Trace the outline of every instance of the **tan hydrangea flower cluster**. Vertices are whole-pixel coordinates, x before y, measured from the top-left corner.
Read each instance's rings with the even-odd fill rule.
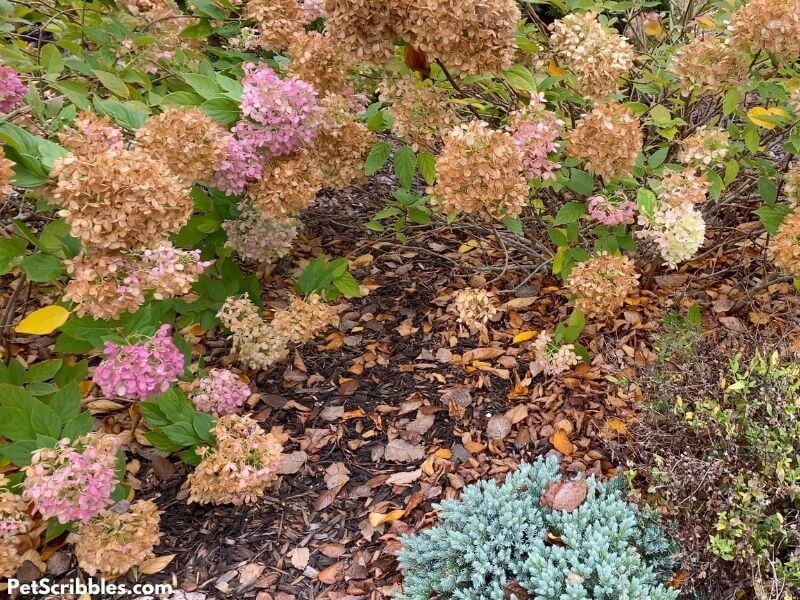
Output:
[[[591,112],[580,119],[569,136],[567,147],[569,156],[581,158],[597,174],[607,181],[616,176],[630,174],[636,160],[642,149],[643,137],[640,121],[627,107],[617,103],[610,103],[597,106]]]
[[[197,452],[203,459],[188,477],[189,489],[189,502],[240,505],[254,502],[263,496],[269,484],[276,478],[283,448],[281,443],[272,433],[265,433],[256,421],[246,415],[230,414],[219,418],[212,431],[217,441],[216,448],[198,448]]]
[[[624,304],[625,299],[637,290],[639,277],[632,259],[626,256],[616,256],[606,252],[602,252],[597,255],[575,265],[571,272],[568,284],[571,293],[576,295],[575,305],[587,315],[600,318],[613,317]]]
[[[491,129],[487,123],[478,120],[456,127],[444,136],[443,148],[436,161],[437,173],[437,183],[428,190],[432,203],[448,214],[453,213],[477,214],[488,220],[515,217],[520,214],[527,201],[528,187],[523,171],[523,155],[511,135],[503,131]]]
[[[124,143],[123,131],[114,125],[107,116],[99,116],[89,112],[81,112],[75,120],[72,126],[59,133],[59,143],[76,156],[90,156],[91,154],[111,149],[122,150]]]
[[[401,37],[397,29],[406,17],[406,0],[325,0],[326,22],[326,30],[344,49],[351,56],[358,61],[381,62],[392,57],[394,52],[394,39]]]
[[[28,513],[28,502],[24,500],[22,496],[14,493],[8,489],[9,481],[5,475],[0,474],[0,577],[12,577],[22,563],[22,556],[19,552],[20,538],[30,530],[33,521]]]
[[[535,359],[533,364],[539,371],[544,373],[549,376],[555,376],[568,371],[579,362],[580,358],[574,351],[574,344],[565,344],[558,346],[554,345],[552,335],[542,330],[533,343],[533,348]]]
[[[467,326],[471,333],[479,333],[484,336],[487,331],[487,323],[499,312],[496,294],[477,288],[466,288],[455,293],[447,309],[451,313],[458,317],[457,321]]]
[[[610,29],[605,27],[599,22],[597,13],[590,11],[582,13],[571,13],[551,24],[550,46],[558,58],[564,62],[580,79],[582,93],[598,101],[602,101],[617,90],[617,81],[631,70],[635,57],[634,50],[625,37]]]
[[[753,52],[762,51],[775,54],[784,61],[793,62],[800,54],[800,0],[750,0],[733,14],[728,29],[730,37],[734,43]]]
[[[680,150],[676,159],[683,164],[695,166],[700,169],[706,168],[725,159],[730,149],[730,142],[728,132],[720,129],[710,129],[704,125],[697,129],[695,133],[680,141]]]
[[[184,185],[189,186],[208,177],[216,171],[223,159],[227,154],[228,134],[223,127],[211,119],[197,107],[174,107],[149,118],[136,134],[139,145],[156,161],[166,165]]]
[[[312,84],[321,97],[327,94],[347,94],[350,88],[348,72],[352,65],[341,50],[336,40],[326,33],[322,33],[315,31],[309,31],[295,36],[291,41],[287,55],[290,60],[289,75],[294,78],[302,80]]]
[[[294,218],[276,219],[264,219],[256,209],[248,202],[241,202],[239,206],[240,214],[239,218],[225,221],[222,225],[227,234],[226,246],[233,248],[242,259],[252,261],[266,265],[272,264],[290,252],[293,243],[298,234],[299,220]]]
[[[315,293],[304,300],[296,297],[291,299],[288,308],[276,312],[272,321],[265,321],[256,305],[246,298],[228,298],[223,305],[218,314],[223,325],[231,330],[233,347],[238,354],[240,362],[255,370],[266,369],[285,359],[291,345],[299,345],[311,339],[325,328],[338,322],[336,310],[322,301]]]
[[[113,149],[84,156],[68,155],[55,161],[51,173],[57,180],[52,196],[54,201],[62,207],[59,213],[69,225],[73,236],[80,238],[86,248],[97,250],[109,250],[142,249],[159,241],[181,228],[189,219],[193,210],[193,202],[186,187],[173,174],[165,164],[152,158],[149,153],[139,149]]]
[[[679,75],[685,94],[695,90],[701,92],[716,92],[728,85],[737,83],[746,76],[749,64],[746,56],[731,44],[729,39],[713,35],[700,35],[678,49],[675,55],[674,71]]]
[[[10,194],[13,190],[11,183],[14,176],[14,169],[13,171],[14,162],[5,157],[4,149],[0,145],[0,195],[4,196]]]
[[[274,158],[267,162],[261,179],[251,186],[246,191],[263,218],[277,219],[295,216],[315,202],[316,194],[323,188],[323,176],[317,158],[312,149],[303,149],[290,155]]]
[[[105,510],[87,524],[80,527],[74,549],[80,568],[92,577],[98,573],[104,576],[120,576],[149,559],[155,557],[154,548],[161,538],[160,525],[160,512],[156,504],[151,501],[139,500],[130,505],[127,511],[121,513],[113,508]]]
[[[353,113],[351,102],[345,97],[338,95],[328,95],[320,101],[325,116],[316,138],[312,151],[322,173],[324,187],[336,190],[343,189],[355,181],[365,178],[364,166],[367,157],[377,138],[362,122],[358,121]]]
[[[800,161],[795,161],[789,168],[786,174],[786,180],[784,190],[787,202],[794,207],[800,206]]]
[[[248,0],[244,10],[244,17],[256,22],[260,31],[259,45],[264,49],[276,51],[286,49],[290,44],[292,39],[303,32],[303,27],[305,20],[302,8],[298,0]]]
[[[143,48],[139,55],[148,62],[145,68],[149,73],[157,72],[158,68],[152,63],[159,61],[168,61],[172,59],[176,50],[182,48],[188,49],[199,46],[198,41],[180,36],[181,32],[190,25],[197,22],[196,18],[188,17],[168,0],[128,0],[123,3],[131,13],[141,18],[148,34],[153,37],[153,42]]]
[[[417,80],[413,77],[405,77],[397,79],[384,81],[380,87],[380,101],[390,104],[388,112],[393,118],[392,131],[394,135],[410,144],[416,151],[420,148],[431,149],[445,131],[449,131],[460,123],[457,115],[448,104],[448,95],[441,89]]]
[[[408,4],[408,12],[405,23],[406,38],[419,50],[442,61],[446,65],[455,69],[463,75],[476,75],[486,73],[498,73],[512,67],[516,52],[516,27],[521,15],[516,0],[493,0],[489,2],[482,0],[411,0]]]
[[[771,238],[768,249],[776,265],[794,277],[800,277],[800,211],[795,211],[785,217],[776,235]]]
[[[693,204],[704,204],[708,198],[709,184],[707,175],[692,168],[688,168],[681,172],[666,169],[659,184],[659,192],[658,197],[660,201],[675,207],[687,202]]]

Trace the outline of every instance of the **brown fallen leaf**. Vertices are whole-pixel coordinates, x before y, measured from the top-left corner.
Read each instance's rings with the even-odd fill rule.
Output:
[[[338,558],[344,554],[346,550],[345,546],[342,544],[330,542],[322,544],[319,548],[319,550],[324,556],[335,559]]]
[[[278,474],[296,474],[300,469],[308,460],[308,454],[304,451],[300,450],[289,453],[282,454],[278,470]]]
[[[331,585],[337,582],[341,577],[344,567],[343,563],[340,561],[330,565],[318,573],[317,579],[324,584]]]
[[[160,572],[169,565],[176,555],[174,554],[169,554],[155,557],[147,560],[140,564],[139,569],[138,569],[141,574],[152,575]]]
[[[425,450],[420,446],[413,445],[406,441],[399,438],[396,438],[388,443],[385,449],[384,458],[389,461],[398,462],[409,462],[422,460],[425,456]]]
[[[487,435],[490,439],[499,440],[505,439],[511,431],[512,425],[510,419],[503,414],[496,414],[490,418],[487,424],[486,431]]]
[[[584,478],[579,480],[551,482],[547,486],[541,498],[540,502],[542,506],[547,506],[559,511],[571,512],[583,503],[587,496],[588,490],[588,483]]]
[[[405,515],[405,509],[397,509],[387,513],[369,513],[368,518],[369,522],[372,527],[376,527],[384,523],[389,524],[401,518]]]
[[[288,556],[292,565],[299,570],[303,570],[308,564],[310,556],[310,550],[306,547],[299,547],[291,550],[288,554]]]
[[[386,485],[408,485],[419,479],[422,473],[422,469],[416,469],[418,470],[407,472],[401,472],[395,473],[388,477],[385,482]]]
[[[328,489],[341,489],[349,480],[350,472],[343,463],[333,463],[326,469],[324,479]]]
[[[258,563],[248,563],[239,570],[239,582],[241,586],[247,586],[254,582],[260,577],[266,567]]]
[[[338,393],[343,396],[351,396],[356,392],[360,385],[359,379],[349,378],[339,378],[339,386]]]

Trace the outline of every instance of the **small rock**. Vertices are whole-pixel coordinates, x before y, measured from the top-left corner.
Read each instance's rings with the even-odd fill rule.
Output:
[[[466,408],[472,404],[472,397],[470,392],[463,388],[452,389],[447,390],[441,395],[440,400],[443,404],[448,405],[451,401],[462,408]]]
[[[46,561],[47,569],[47,573],[51,575],[58,576],[64,574],[70,567],[71,560],[69,555],[61,551],[57,551]]]

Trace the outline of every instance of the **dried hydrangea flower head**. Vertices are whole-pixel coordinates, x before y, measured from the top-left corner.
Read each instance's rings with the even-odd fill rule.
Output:
[[[521,16],[517,2],[513,0],[441,0],[434,2],[423,0],[413,0],[408,3],[407,20],[401,21],[407,40],[412,41],[417,49],[439,60],[446,65],[453,68],[463,75],[475,75],[501,72],[512,67],[516,52],[516,28]]]
[[[267,369],[286,358],[288,354],[288,339],[278,337],[261,315],[259,308],[247,298],[237,298],[229,297],[224,303],[217,315],[223,325],[231,331],[233,351],[238,355],[239,362],[251,369],[256,370]]]
[[[736,84],[746,77],[749,64],[746,56],[731,44],[729,39],[713,35],[700,35],[678,49],[675,54],[674,69],[679,76],[685,93],[696,91],[700,93],[709,92],[716,92],[729,85]]]
[[[674,206],[678,206],[684,203],[697,204],[704,204],[708,198],[709,184],[706,174],[695,169],[689,168],[679,172],[667,169],[662,176],[659,186],[659,192],[658,197],[661,202]]]
[[[710,129],[705,124],[697,129],[695,133],[680,141],[680,151],[677,156],[677,160],[683,164],[693,166],[699,169],[705,169],[725,159],[730,150],[730,140],[727,131],[719,129]]]
[[[655,243],[658,248],[665,263],[674,269],[678,264],[692,258],[704,242],[705,232],[705,222],[702,216],[691,203],[686,202],[676,206],[661,204],[655,209],[652,215],[641,213],[639,217],[639,224],[644,228],[636,232],[638,237]]]
[[[288,47],[293,37],[303,32],[303,26],[306,19],[300,4],[297,0],[249,0],[245,7],[243,16],[256,22],[261,33],[259,44],[265,50],[279,51]]]
[[[147,153],[141,150],[114,149],[79,157],[71,154],[54,162],[51,175],[58,178],[51,198],[62,207],[59,213],[69,225],[73,236],[80,238],[86,248],[97,250],[141,250],[163,240],[186,224],[193,211],[193,202],[186,187],[178,180],[164,163],[155,160]]]
[[[608,197],[600,195],[591,196],[588,200],[588,213],[591,218],[604,225],[611,227],[624,224],[631,224],[635,222],[635,217],[636,203],[627,199],[622,193],[617,195]]]
[[[242,114],[250,119],[258,126],[250,135],[258,139],[261,149],[266,150],[273,156],[288,154],[298,149],[312,144],[321,120],[321,113],[317,99],[317,93],[310,83],[296,79],[282,79],[266,64],[255,65],[247,62],[244,66],[243,88],[241,104]],[[234,133],[241,133],[245,122],[234,128]],[[260,134],[260,140],[256,134]]]
[[[532,344],[535,358],[532,366],[549,376],[555,376],[570,370],[573,366],[577,365],[580,360],[579,356],[574,352],[574,344],[569,344],[557,345],[553,343],[553,339],[552,335],[542,330]]]
[[[192,396],[192,400],[199,411],[211,413],[219,416],[236,413],[247,401],[251,394],[250,387],[241,378],[231,371],[226,369],[211,369],[206,376],[200,379],[197,387]]]
[[[7,543],[12,543],[14,537],[28,532],[32,525],[32,520],[28,512],[28,503],[22,496],[11,491],[10,486],[10,480],[4,474],[0,474],[0,545]]]
[[[107,577],[121,576],[155,556],[154,549],[160,540],[160,511],[153,501],[139,500],[131,504],[125,512],[118,512],[115,508],[103,510],[100,514],[79,528],[74,548],[79,567],[90,576],[98,574]]]
[[[0,577],[10,577],[14,575],[23,562],[23,553],[22,548],[25,535],[31,527],[32,521],[27,512],[28,502],[18,495],[8,490],[8,479],[0,473]]]
[[[23,103],[24,97],[27,94],[28,88],[22,81],[20,74],[14,69],[5,65],[0,65],[0,113],[9,113],[19,107]]]
[[[311,339],[329,327],[338,324],[338,314],[335,307],[326,303],[316,294],[311,294],[305,299],[291,295],[287,309],[276,311],[273,319],[270,323],[270,327],[280,338],[289,340],[291,344],[301,344]]]
[[[265,433],[257,422],[247,416],[231,414],[221,417],[212,431],[217,440],[216,448],[198,448],[197,452],[203,459],[188,477],[189,491],[188,502],[241,505],[254,502],[263,496],[268,486],[276,478],[283,445],[270,433]]]
[[[522,153],[511,135],[502,131],[491,129],[487,123],[476,120],[456,127],[445,135],[443,148],[437,159],[437,183],[428,190],[432,203],[445,213],[457,213],[478,214],[487,220],[494,219],[501,220],[507,217],[514,218],[520,214],[527,201],[528,187],[523,171],[524,167]]]
[[[5,196],[12,193],[13,190],[12,185],[12,181],[14,177],[14,162],[5,156],[4,148],[0,145],[0,196]]]
[[[784,61],[792,62],[800,56],[800,0],[750,0],[733,14],[728,28],[728,32],[733,43],[754,53],[761,51],[775,54]]]
[[[407,0],[325,0],[326,30],[355,61],[383,62],[394,55],[394,39],[400,37],[396,29],[406,18],[406,8]]]
[[[212,120],[198,108],[190,107],[172,107],[159,114],[149,117],[136,133],[136,137],[141,147],[157,161],[166,165],[184,185],[190,186],[209,177],[219,166],[227,151],[228,135],[224,128]]]
[[[97,318],[114,319],[126,312],[134,312],[145,302],[145,293],[151,293],[157,300],[186,294],[211,262],[201,261],[199,250],[176,249],[171,242],[162,242],[153,248],[139,252],[111,253],[84,252],[73,259],[65,260],[65,266],[73,278],[67,283],[63,298],[76,304],[75,312],[80,316],[89,314]]]
[[[295,216],[313,204],[323,184],[323,175],[312,150],[304,149],[294,154],[276,158],[269,161],[260,180],[248,188],[247,193],[254,206],[264,219],[281,219]]]
[[[784,189],[785,196],[787,201],[791,206],[796,207],[800,204],[800,161],[796,161],[789,166],[786,175],[786,179]]]
[[[44,520],[54,518],[63,524],[73,521],[87,522],[112,503],[111,495],[119,481],[116,474],[117,452],[120,442],[117,436],[95,432],[71,441],[65,438],[59,441],[54,448],[40,448],[33,452],[30,465],[25,468],[24,499],[30,501]]]
[[[272,264],[288,254],[297,235],[300,222],[294,218],[266,219],[254,208],[250,202],[242,201],[239,205],[240,214],[239,218],[225,221],[222,225],[227,234],[226,246],[233,248],[242,259],[266,265]]]
[[[575,265],[571,271],[568,285],[570,292],[576,296],[575,305],[587,315],[600,318],[613,317],[624,304],[626,298],[637,290],[639,277],[632,259],[626,256],[616,256],[606,252],[600,252],[599,254]]]
[[[114,342],[106,342],[104,351],[107,356],[95,369],[93,380],[107,397],[144,401],[165,392],[184,372],[184,356],[170,338],[170,325],[163,324],[152,338],[142,342],[123,346]]]
[[[80,112],[72,125],[58,135],[60,144],[76,156],[88,156],[106,150],[121,150],[124,146],[124,135],[122,130],[114,125],[107,116],[99,116],[89,112]]]
[[[465,325],[472,334],[478,333],[483,338],[488,336],[487,323],[499,312],[496,294],[477,288],[466,288],[455,293],[452,298],[447,310],[457,316],[457,321]]]
[[[287,55],[290,61],[289,75],[294,78],[311,84],[318,93],[323,96],[328,93],[337,94],[347,94],[351,89],[348,72],[352,65],[346,57],[335,40],[326,33],[322,33],[315,31],[309,31],[298,35],[292,38]]]
[[[513,136],[515,143],[523,153],[523,163],[526,177],[530,180],[537,179],[552,180],[561,165],[551,159],[551,155],[559,150],[561,145],[559,140],[563,131],[564,122],[554,113],[546,109],[542,98],[533,97],[529,106],[522,110],[512,113],[508,127]]]
[[[330,189],[341,190],[354,182],[365,178],[364,166],[368,155],[377,138],[363,123],[357,120],[353,112],[352,104],[346,96],[328,94],[321,101],[325,116],[322,126],[317,136],[312,152],[322,175],[323,186]]]
[[[779,228],[778,233],[771,238],[768,248],[769,253],[776,265],[793,277],[800,277],[800,211],[795,210],[795,212],[791,213],[785,217]]]
[[[569,137],[567,148],[569,156],[581,158],[598,175],[607,181],[616,176],[631,174],[636,160],[642,149],[643,136],[639,119],[625,106],[615,103],[599,105],[579,120]]]
[[[597,13],[589,11],[582,13],[571,13],[551,24],[550,46],[558,58],[564,62],[579,77],[581,92],[597,101],[602,101],[609,95],[617,91],[617,82],[631,70],[635,57],[634,49],[623,36],[611,29],[605,27],[599,22]]]
[[[418,81],[413,75],[399,78],[384,80],[379,89],[381,101],[390,105],[386,111],[393,117],[392,133],[416,149],[432,149],[444,132],[449,131],[458,124],[458,117],[448,104],[448,97],[445,91],[424,81]]]

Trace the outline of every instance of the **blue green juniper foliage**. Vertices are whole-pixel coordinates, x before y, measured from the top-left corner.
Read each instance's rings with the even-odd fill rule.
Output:
[[[428,600],[432,598],[467,600],[673,600],[679,593],[662,585],[669,577],[672,547],[662,530],[625,499],[622,486],[615,483],[603,485],[589,478],[587,499],[571,513],[540,505],[540,500],[547,485],[560,479],[557,460],[540,460],[533,464],[522,464],[500,487],[493,481],[483,481],[465,488],[460,501],[448,500],[437,506],[441,523],[427,531],[404,538],[399,560],[404,572],[404,586],[398,600]],[[561,539],[557,544],[547,540],[548,533]]]

